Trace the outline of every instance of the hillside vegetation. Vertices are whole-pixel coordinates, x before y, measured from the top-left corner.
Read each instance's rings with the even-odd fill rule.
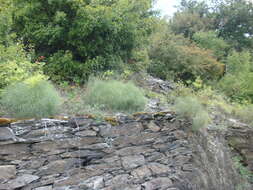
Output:
[[[192,119],[206,126],[210,121],[208,114],[215,110],[224,114],[236,117],[242,121],[251,124],[253,107],[253,58],[252,54],[253,44],[253,4],[245,0],[233,0],[213,1],[209,2],[192,0],[182,0],[175,14],[170,18],[162,18],[157,11],[152,9],[154,1],[150,0],[140,0],[136,1],[126,0],[74,0],[70,1],[46,0],[0,0],[0,90],[1,94],[0,113],[2,117],[46,117],[58,114],[78,115],[92,112],[102,114],[117,112],[143,111],[147,105],[147,99],[158,98],[164,103],[169,104],[179,113],[187,113],[182,109],[184,104],[190,105],[199,102],[199,109]],[[176,88],[173,93],[163,95],[152,92],[144,86],[140,89],[140,81],[128,81],[137,75],[144,76],[150,75],[165,80],[174,81]],[[26,83],[32,78],[38,78],[30,84]],[[205,120],[196,117],[201,114]],[[28,114],[20,115],[20,112]]]
[[[138,111],[135,115],[142,114],[149,111],[162,111],[156,114],[162,114],[166,111],[175,111],[178,118],[183,119],[192,124],[191,130],[197,134],[201,130],[214,128],[218,131],[228,127],[227,121],[243,122],[248,126],[253,127],[253,2],[248,0],[181,0],[177,10],[170,19],[161,17],[159,12],[152,8],[156,0],[0,0],[0,125],[19,119],[24,119],[63,116],[81,116],[85,115],[96,120],[105,119],[110,123],[115,124],[114,118],[110,116],[116,113],[131,114]],[[245,182],[236,189],[246,189],[253,180],[253,173],[245,167],[244,158],[236,158],[235,165]],[[155,83],[159,85],[159,89],[153,88]]]

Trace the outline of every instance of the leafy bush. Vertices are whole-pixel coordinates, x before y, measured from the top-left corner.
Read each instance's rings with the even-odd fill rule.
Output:
[[[46,67],[47,73],[55,79],[62,80],[73,80],[82,82],[86,80],[88,76],[97,72],[104,71],[112,69],[112,65],[120,66],[120,60],[128,61],[132,56],[132,51],[140,46],[148,34],[149,30],[151,0],[145,0],[131,1],[127,0],[109,1],[100,0],[92,1],[79,0],[63,1],[55,1],[33,0],[31,3],[26,0],[14,1],[13,26],[19,38],[23,39],[24,43],[33,45],[37,56],[43,55],[49,63]]]
[[[234,111],[234,115],[243,122],[247,123],[251,125],[253,125],[253,105],[251,104],[247,105],[236,105],[233,111]]]
[[[219,62],[213,57],[211,52],[200,48],[192,44],[186,39],[180,36],[177,36],[169,33],[162,35],[158,33],[158,36],[153,38],[149,53],[151,61],[151,65],[149,69],[149,72],[157,77],[164,79],[173,79],[186,81],[191,80],[193,81],[199,76],[205,81],[212,79],[216,79],[223,75],[224,69],[224,65]]]
[[[197,32],[193,35],[193,39],[197,44],[200,47],[205,49],[209,49],[213,51],[214,56],[215,56],[219,59],[223,59],[226,55],[229,49],[229,45],[221,38],[218,37],[215,31],[209,31],[207,32]]]
[[[12,34],[12,27],[11,29],[12,21],[12,11],[11,13],[12,5],[12,1],[10,0],[1,0],[0,3],[0,45],[3,45],[8,46],[14,36],[14,34]]]
[[[193,128],[191,129],[195,130],[199,130],[201,128],[208,127],[206,126],[210,123],[210,119],[208,114],[205,110],[204,108],[198,100],[197,98],[189,96],[185,97],[180,97],[176,99],[175,103],[174,108],[177,114],[181,117],[185,117],[191,120],[192,122]]]
[[[234,100],[241,102],[246,100],[253,101],[253,80],[252,63],[252,58],[249,52],[242,52],[240,53],[234,52],[230,55],[229,55],[226,61],[227,67],[226,75],[221,79],[217,86],[222,91],[229,97],[233,99]]]
[[[37,62],[35,63],[31,63],[29,58],[24,51],[22,46],[20,45],[13,45],[6,47],[0,45],[0,89],[6,87],[6,86],[26,79],[34,75],[38,74],[42,74],[42,63]]]
[[[187,12],[189,11],[185,11],[183,12],[177,12],[174,16],[172,20],[171,27],[173,31],[177,34],[183,34],[185,38],[186,36],[187,38],[190,37],[191,39],[194,33],[199,31],[203,31],[207,30],[210,26],[212,24],[208,25],[205,23],[210,23],[212,22],[210,19],[202,17],[197,13]]]
[[[94,107],[100,107],[101,109],[115,111],[132,112],[136,111],[140,111],[144,109],[146,104],[147,100],[144,96],[141,90],[138,88],[132,83],[128,82],[129,83],[124,83],[119,81],[113,80],[103,81],[95,79],[90,81],[89,81],[87,89],[88,89],[87,92],[85,100],[88,104]]]
[[[61,100],[57,92],[54,88],[52,84],[45,80],[43,80],[43,75],[37,75],[22,82],[15,84],[9,86],[4,89],[2,96],[1,103],[4,108],[8,113],[16,118],[31,118],[36,117],[34,118],[48,117],[52,116],[56,114],[60,105]]]
[[[45,72],[55,81],[61,81],[65,80],[77,83],[83,83],[87,81],[90,75],[97,75],[104,71],[112,69],[115,70],[121,70],[122,65],[122,61],[120,57],[111,55],[106,57],[98,56],[92,59],[88,59],[85,63],[81,64],[77,61],[73,61],[73,54],[69,51],[58,51],[58,52],[54,54],[49,58],[48,62],[45,66]]]

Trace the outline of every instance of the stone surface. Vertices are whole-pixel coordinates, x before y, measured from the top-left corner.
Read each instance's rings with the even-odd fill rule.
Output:
[[[144,156],[140,155],[138,156],[127,156],[122,158],[122,164],[124,168],[124,169],[129,170],[127,169],[132,169],[145,164],[145,160]]]
[[[43,186],[45,187],[40,187],[33,189],[36,190],[53,190],[53,187],[51,186]]]
[[[160,131],[160,127],[157,125],[156,125],[153,121],[149,123],[148,126],[148,127],[151,131],[156,132]]]
[[[0,127],[0,141],[13,140],[17,139],[16,138],[16,137],[13,132],[9,127]]]
[[[39,179],[39,177],[34,175],[25,174],[21,176],[18,176],[17,178],[10,181],[6,184],[4,186],[5,188],[10,189],[14,189],[18,188],[23,187]],[[0,184],[0,188],[1,190],[1,186]]]
[[[9,180],[15,177],[16,175],[16,167],[13,165],[2,165],[4,166],[0,166],[0,182],[3,181]]]
[[[145,190],[155,190],[157,189],[166,190],[171,186],[173,185],[171,180],[169,178],[163,177],[161,178],[159,178],[153,179],[143,184],[142,187],[144,187]]]
[[[172,112],[164,112],[148,113],[137,113],[132,116],[118,114],[114,117],[115,125],[109,122],[95,120],[91,117],[75,118],[65,121],[48,119],[21,121],[4,128],[6,136],[0,134],[0,183],[0,190],[118,190],[217,190],[236,190],[236,186],[243,182],[234,167],[230,150],[227,143],[240,153],[245,158],[244,162],[250,167],[252,166],[252,134],[250,128],[242,128],[233,126],[231,130],[221,133],[217,131],[202,133],[190,133],[189,121],[177,120]],[[250,187],[243,190],[252,190]],[[24,139],[15,141],[12,139]]]
[[[97,134],[95,131],[91,130],[85,130],[83,131],[77,132],[76,135],[84,137],[91,136],[96,136]]]

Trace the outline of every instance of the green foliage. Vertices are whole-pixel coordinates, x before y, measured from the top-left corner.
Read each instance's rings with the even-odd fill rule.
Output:
[[[212,20],[211,20],[208,18],[200,17],[202,16],[195,12],[182,11],[184,12],[177,12],[174,16],[171,23],[171,28],[175,34],[182,34],[184,37],[191,38],[196,32],[209,30],[210,25],[212,25]],[[208,25],[206,24],[209,23]]]
[[[176,99],[175,103],[174,108],[177,114],[181,117],[185,117],[191,120],[192,122],[192,130],[196,131],[197,130],[207,127],[210,122],[210,118],[208,113],[206,112],[204,108],[198,100],[197,98],[189,96],[185,96],[187,97],[180,97]]]
[[[138,48],[145,42],[146,37],[149,33],[151,0],[140,0],[136,1],[126,0],[110,1],[98,0],[88,1],[84,0],[60,1],[50,0],[52,1],[36,0],[32,1],[22,0],[14,0],[15,9],[14,14],[14,28],[17,33],[18,37],[22,38],[25,44],[31,44],[35,47],[36,56],[44,55],[49,63],[46,67],[46,72],[55,79],[61,80],[78,81],[82,82],[87,80],[88,76],[95,73],[121,67],[122,59],[125,63],[132,57],[133,49]]]
[[[209,31],[207,32],[197,32],[193,35],[193,39],[197,44],[200,47],[206,49],[212,50],[214,55],[215,56],[219,59],[223,59],[226,55],[229,49],[229,45],[221,38],[218,37],[215,31]]]
[[[142,111],[145,107],[147,100],[144,96],[141,90],[138,88],[132,83],[131,82],[125,83],[119,81],[113,80],[103,81],[95,79],[96,80],[90,80],[88,84],[86,97],[85,99],[87,103],[93,107],[97,107],[97,106],[101,109],[105,110],[120,111],[127,112]]]
[[[54,116],[57,112],[59,108],[61,101],[59,95],[55,89],[52,84],[47,81],[43,80],[43,75],[37,75],[22,82],[11,85],[5,88],[3,92],[1,100],[1,104],[7,112],[11,115],[16,118],[37,118]]]
[[[228,0],[217,3],[217,8],[215,16],[216,23],[216,27],[218,30],[219,36],[220,36],[233,44],[236,49],[241,50],[244,48],[249,48],[249,49],[253,47],[253,32],[252,28],[253,22],[252,16],[253,10],[253,3],[252,1],[244,0]]]
[[[249,169],[244,166],[242,162],[243,162],[243,158],[241,156],[237,156],[233,158],[234,164],[236,168],[239,172],[241,176],[243,179],[248,181],[249,182],[253,182],[253,174]]]
[[[234,115],[241,121],[251,125],[252,127],[253,125],[253,106],[252,104],[244,105],[239,104],[239,105],[236,106],[234,110]]]
[[[234,52],[232,54],[228,56],[226,62],[227,66],[227,70],[226,75],[222,78],[218,84],[218,88],[224,92],[227,96],[232,98],[232,99],[241,102],[239,101],[249,100],[253,101],[253,81],[252,62],[252,58],[249,52],[244,52],[240,53]]]
[[[12,41],[12,39],[15,35],[12,32],[12,27],[11,29],[12,23],[12,11],[11,13],[12,7],[11,0],[0,0],[0,45],[8,46]]]
[[[153,36],[149,53],[151,61],[151,65],[149,69],[149,72],[157,77],[164,79],[171,79],[180,80],[180,79],[184,81],[191,80],[193,81],[199,76],[205,81],[212,79],[217,79],[223,74],[224,70],[224,66],[213,57],[211,52],[201,49],[193,44],[192,44],[186,39],[181,36],[175,35],[168,32],[164,34],[158,32]]]
[[[5,87],[16,82],[19,82],[28,78],[36,74],[42,74],[42,63],[37,62],[35,63],[31,63],[29,58],[26,54],[22,48],[24,48],[20,45],[11,45],[7,47],[0,45],[0,89]]]

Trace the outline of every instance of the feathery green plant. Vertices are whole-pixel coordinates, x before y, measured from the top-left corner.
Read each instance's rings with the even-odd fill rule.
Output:
[[[6,111],[12,116],[16,118],[37,118],[48,117],[52,116],[56,114],[61,103],[61,99],[58,93],[50,82],[36,77],[32,77],[32,78],[23,82],[17,83],[9,86],[4,89],[0,102]]]
[[[114,111],[132,112],[136,111],[140,111],[144,109],[147,102],[147,100],[140,89],[130,82],[124,83],[120,81],[112,80],[104,81],[96,79],[89,81],[88,86],[87,94],[85,98],[86,103],[87,103],[92,106],[98,106],[101,108],[99,109]]]

